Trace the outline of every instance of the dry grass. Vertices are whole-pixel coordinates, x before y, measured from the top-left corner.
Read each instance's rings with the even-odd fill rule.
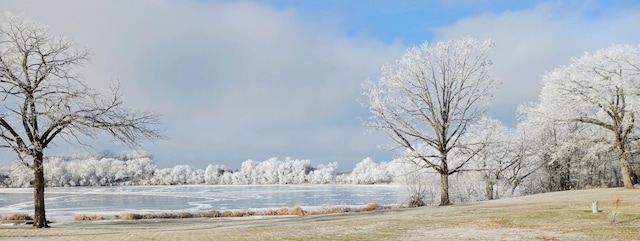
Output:
[[[303,216],[307,213],[301,207],[297,206],[293,208],[284,208],[273,210],[269,210],[255,213],[256,215],[254,216],[273,216],[292,215]]]
[[[239,210],[231,211],[229,210],[221,212],[215,210],[203,212],[191,213],[187,212],[173,213],[150,213],[144,214],[130,213],[116,214],[111,217],[112,220],[129,220],[152,219],[173,219],[196,218],[239,217],[262,216],[283,216],[292,215],[299,216],[316,215],[353,212],[366,212],[398,208],[393,206],[386,206],[374,203],[363,207],[324,207],[316,210],[308,211],[304,210],[299,206],[291,208],[282,208],[278,209],[261,211]],[[92,221],[105,220],[104,216],[94,215],[88,215],[81,214],[73,216],[73,220],[80,221]]]
[[[215,210],[211,210],[213,211],[201,212],[197,213],[196,216],[196,217],[203,218],[212,218],[221,217],[222,214],[219,212]]]
[[[25,221],[32,220],[34,219],[30,216],[26,214],[14,214],[10,216],[4,216],[0,217],[0,221]]]
[[[79,215],[74,215],[72,216],[72,220],[77,221],[97,221],[106,219],[103,216],[99,215],[87,215],[81,214]]]
[[[316,210],[308,211],[304,210],[299,206],[291,208],[283,208],[271,210],[257,211],[243,210],[229,211],[229,210],[221,212],[215,210],[193,213],[188,212],[172,213],[148,213],[144,214],[134,213],[126,213],[113,215],[110,218],[102,215],[95,215],[77,214],[72,216],[72,220],[77,221],[86,221],[115,220],[130,220],[153,219],[174,219],[197,218],[239,217],[262,216],[283,216],[292,215],[299,216],[318,215],[339,213],[360,212],[366,212],[398,208],[393,206],[385,206],[376,203],[361,207],[324,207]],[[23,221],[32,220],[31,216],[24,214],[15,214],[11,216],[0,217],[0,221]]]
[[[385,206],[374,203],[368,205],[364,207],[324,207],[317,210],[308,212],[308,215],[320,215],[325,214],[342,213],[346,213],[353,212],[351,213],[362,212],[367,212],[381,210],[387,210],[389,209],[400,208],[396,206]]]
[[[205,217],[209,217],[209,215],[214,215],[213,212],[204,212],[195,214],[187,212],[181,212],[179,213],[150,213],[142,214],[132,213],[116,214],[111,217],[112,220],[129,220],[152,219],[182,219],[186,218]]]
[[[112,216],[112,219],[115,220],[134,220],[143,219],[144,215],[140,214],[132,213],[126,213],[122,214],[117,214]]]

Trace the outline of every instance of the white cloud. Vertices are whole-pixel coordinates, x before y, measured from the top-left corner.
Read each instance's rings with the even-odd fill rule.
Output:
[[[122,83],[126,103],[136,108],[154,109],[164,116],[169,140],[146,146],[155,154],[160,165],[190,164],[201,168],[212,162],[234,166],[246,159],[287,155],[296,158],[309,158],[318,163],[337,161],[331,158],[342,158],[341,165],[347,168],[368,155],[376,155],[377,151],[374,139],[385,142],[384,136],[368,136],[361,134],[366,130],[355,117],[368,115],[356,100],[361,94],[360,84],[364,79],[377,77],[381,64],[391,61],[403,51],[404,47],[395,45],[389,46],[375,40],[343,37],[333,29],[340,29],[332,19],[322,22],[306,22],[292,10],[279,10],[252,2],[149,1],[46,1],[24,2],[7,2],[3,10],[15,12],[24,12],[26,17],[50,25],[53,31],[69,37],[93,50],[93,61],[84,68],[84,76],[97,87],[103,87],[114,78]],[[118,148],[98,146],[97,148]]]
[[[461,19],[451,26],[435,29],[437,39],[446,39],[469,35],[481,39],[491,38],[496,44],[493,56],[495,72],[503,83],[494,98],[492,114],[508,123],[514,124],[516,107],[526,101],[536,101],[541,88],[541,75],[561,65],[569,63],[570,58],[579,56],[586,51],[590,52],[607,47],[614,43],[636,45],[640,43],[640,29],[634,27],[640,20],[640,10],[613,6],[605,9],[599,9],[597,15],[591,11],[604,6],[593,5],[589,2],[553,2],[539,5],[531,9],[479,15]]]

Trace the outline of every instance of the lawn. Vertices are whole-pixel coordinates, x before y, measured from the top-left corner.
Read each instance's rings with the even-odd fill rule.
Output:
[[[25,240],[48,238],[71,240],[172,240],[640,240],[640,189],[628,190],[617,188],[558,192],[497,200],[470,203],[441,207],[431,207],[384,210],[370,212],[333,214],[306,216],[266,216],[231,218],[205,218],[183,219],[87,221],[55,225],[48,230],[34,230],[27,227],[0,226],[0,239]],[[616,198],[621,200],[615,222],[610,221]],[[595,201],[599,201],[599,213],[592,213],[591,204]]]

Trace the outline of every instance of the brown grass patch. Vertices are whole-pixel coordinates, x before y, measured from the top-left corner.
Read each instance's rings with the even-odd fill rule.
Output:
[[[386,209],[390,209],[390,206],[380,206],[382,205],[375,203],[371,203],[373,204],[368,204],[368,205],[364,207],[359,209],[359,211],[364,212],[380,210]]]
[[[362,207],[324,207],[314,211],[308,212],[309,215],[314,215],[329,214],[335,213],[358,212],[368,212],[372,211],[381,210],[393,209],[395,207],[391,206],[385,206],[375,203],[371,204],[366,205],[368,206]]]
[[[116,214],[111,217],[112,220],[128,220],[151,219],[173,219],[196,218],[238,217],[261,216],[272,216],[295,215],[299,216],[312,215],[316,215],[351,212],[366,212],[379,210],[392,209],[392,206],[385,206],[373,203],[363,207],[325,207],[311,211],[305,211],[299,206],[291,208],[284,208],[262,211],[252,211],[248,210],[238,211],[231,211],[229,210],[221,212],[215,210],[195,213],[186,212],[174,213],[150,213],[144,214],[130,213]],[[88,221],[105,220],[105,217],[97,215],[87,215],[81,214],[79,215],[74,215],[72,220],[81,221]]]
[[[14,214],[10,216],[2,216],[0,219],[0,221],[23,221],[32,220],[34,219],[30,216],[26,214]]]
[[[251,211],[231,211],[227,210],[227,211],[222,212],[221,217],[240,217],[255,216],[255,213],[257,212]]]
[[[112,216],[112,219],[117,220],[136,220],[145,218],[145,216],[140,214],[132,213],[126,213],[118,215],[118,214]]]
[[[106,219],[103,216],[99,215],[87,215],[81,214],[79,215],[74,215],[72,216],[72,220],[77,221],[97,221]]]
[[[215,210],[211,210],[213,211],[201,212],[197,213],[196,216],[197,217],[203,217],[210,218],[221,217],[221,213]]]
[[[145,214],[127,213],[122,214],[118,215],[113,215],[112,218],[114,220],[128,220],[149,219],[181,219],[186,218],[205,217],[209,217],[206,215],[216,215],[211,212],[195,213],[183,212],[178,213],[149,213]]]
[[[256,215],[263,216],[276,216],[289,215],[293,215],[304,216],[307,212],[303,210],[300,206],[297,206],[293,208],[284,208],[273,210],[268,210],[256,213],[258,214]]]
[[[176,218],[182,219],[185,218],[194,218],[195,215],[191,213],[187,212],[182,212],[177,214],[176,213]]]
[[[326,214],[339,213],[344,212],[344,208],[338,207],[323,207],[321,208],[316,210],[309,213],[309,215],[319,215]]]

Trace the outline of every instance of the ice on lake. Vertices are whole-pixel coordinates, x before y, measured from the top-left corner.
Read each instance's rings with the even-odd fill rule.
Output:
[[[46,188],[45,195],[46,214],[48,219],[65,222],[71,220],[71,216],[76,214],[99,215],[110,215],[128,212],[144,213],[151,212],[194,212],[214,210],[222,211],[227,210],[260,210],[299,206],[306,210],[311,210],[325,206],[362,206],[372,203],[376,203],[384,205],[400,205],[407,199],[407,191],[405,187],[400,185],[181,185],[177,186],[131,186],[109,187],[66,187]],[[33,188],[0,188],[0,215],[9,215],[17,213],[33,214]]]

